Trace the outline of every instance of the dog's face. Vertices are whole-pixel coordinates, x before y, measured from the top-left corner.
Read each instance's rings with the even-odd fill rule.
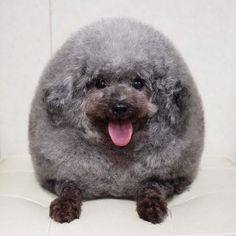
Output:
[[[87,95],[85,99],[85,113],[91,121],[93,125],[97,127],[105,135],[109,135],[111,139],[116,146],[125,146],[130,142],[133,132],[138,130],[148,118],[150,118],[157,111],[157,107],[155,104],[151,103],[152,87],[149,80],[142,76],[136,71],[129,71],[120,69],[109,69],[106,71],[100,71],[96,74],[93,77],[86,85],[87,91]]]
[[[66,125],[78,128],[84,128],[85,132],[89,133],[88,138],[92,137],[94,133],[100,135],[105,141],[112,140],[113,144],[120,147],[128,145],[135,133],[141,130],[152,122],[163,127],[176,126],[186,115],[189,92],[182,79],[188,75],[173,47],[168,44],[158,33],[145,26],[134,23],[131,27],[133,32],[131,35],[126,29],[124,35],[120,34],[123,29],[123,25],[102,27],[98,25],[86,35],[85,40],[81,34],[81,42],[76,38],[58,54],[49,66],[48,80],[44,89],[44,101],[51,121],[55,125]]]

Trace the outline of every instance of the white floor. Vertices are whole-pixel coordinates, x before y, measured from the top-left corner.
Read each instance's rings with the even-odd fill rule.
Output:
[[[56,197],[41,189],[35,179],[31,163],[29,158],[13,158],[3,159],[0,164],[0,235],[21,236],[46,236],[75,235],[118,236],[123,235],[127,236],[175,235],[236,235],[236,162],[232,159],[224,157],[204,158],[199,173],[198,177],[189,191],[175,197],[169,204],[169,215],[163,224],[156,225],[140,220],[135,211],[135,203],[131,201],[110,199],[89,201],[84,203],[80,220],[76,220],[69,224],[59,224],[52,221],[48,215],[50,201]]]

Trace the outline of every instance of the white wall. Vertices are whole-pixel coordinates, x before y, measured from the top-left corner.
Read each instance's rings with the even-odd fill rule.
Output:
[[[33,0],[0,0],[0,144],[1,156],[20,156],[28,154],[27,131],[28,114],[33,93],[42,69],[50,57],[50,50],[55,51],[69,35],[80,27],[101,17],[122,16],[131,17],[151,24],[167,35],[175,44],[186,60],[198,85],[204,103],[206,122],[206,138],[205,153],[209,155],[221,155],[236,156],[236,0],[230,0],[122,0]]]

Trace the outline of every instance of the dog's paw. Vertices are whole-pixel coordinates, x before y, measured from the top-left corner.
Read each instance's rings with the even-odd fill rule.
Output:
[[[160,223],[164,220],[168,213],[167,204],[167,202],[162,198],[160,194],[155,191],[150,190],[150,191],[145,192],[138,197],[137,202],[137,207],[136,209],[138,213],[139,217],[146,221],[148,221],[154,224],[159,223]]]
[[[81,203],[80,199],[75,198],[71,198],[59,197],[52,202],[50,206],[50,217],[56,221],[57,222],[62,223],[66,222],[69,223],[75,219],[77,219],[80,217],[81,209]]]

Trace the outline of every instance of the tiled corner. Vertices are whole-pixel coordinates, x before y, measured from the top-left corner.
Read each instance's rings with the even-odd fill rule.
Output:
[[[32,1],[28,0],[16,1],[0,0],[0,56],[0,153],[7,156],[24,155],[28,153],[28,141],[27,134],[28,118],[31,102],[38,80],[45,65],[50,57],[50,51],[55,52],[71,34],[83,26],[100,18],[115,17],[130,17],[150,24],[159,29],[170,38],[181,52],[190,68],[201,93],[205,110],[206,126],[206,133],[205,152],[234,156],[236,135],[234,131],[236,115],[235,82],[235,59],[236,41],[236,20],[234,12],[236,1],[229,0],[226,4],[224,0],[210,1],[181,0],[177,1],[171,0],[109,0],[86,0],[38,0]]]
[[[28,153],[28,141],[27,137],[28,117],[32,98],[39,78],[43,68],[50,56],[49,17],[49,13],[48,0],[34,0],[36,1],[24,0],[20,1],[14,0],[0,0],[0,30],[1,34],[0,41],[0,115],[0,146],[2,156],[22,155]]]

